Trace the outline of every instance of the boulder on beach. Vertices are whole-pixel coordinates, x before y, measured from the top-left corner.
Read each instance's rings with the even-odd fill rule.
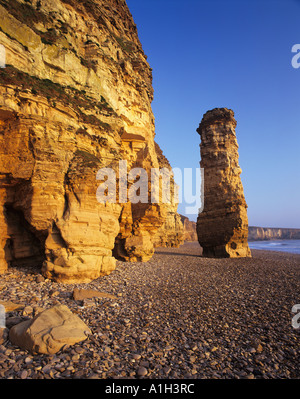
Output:
[[[24,321],[12,327],[9,334],[9,338],[12,343],[25,350],[35,353],[53,354],[59,351],[64,345],[73,345],[86,339],[88,334],[91,332],[88,326],[77,316],[72,313],[67,306],[59,304],[42,312],[32,319]]]

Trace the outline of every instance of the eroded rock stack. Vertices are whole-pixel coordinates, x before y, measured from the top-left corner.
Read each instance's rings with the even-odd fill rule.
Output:
[[[43,264],[43,275],[59,281],[88,281],[111,272],[117,264],[113,255],[129,260],[147,260],[153,255],[155,234],[175,208],[165,204],[98,203],[96,196],[97,185],[96,176],[100,168],[111,168],[118,174],[119,160],[127,160],[128,168],[143,167],[150,176],[150,169],[160,167],[154,139],[155,134],[154,119],[151,107],[153,95],[151,70],[138,38],[136,26],[124,0],[47,0],[26,2],[15,0],[9,2],[0,0],[0,43],[6,48],[6,67],[0,70],[0,272],[5,271],[9,264]]]
[[[248,245],[248,227],[247,208],[242,183],[240,177],[241,171],[238,161],[238,145],[235,132],[236,124],[233,111],[225,108],[217,108],[205,113],[197,131],[201,137],[201,168],[204,168],[204,210],[199,215],[197,221],[197,233],[199,242],[203,249],[203,257],[247,257],[251,255]]]

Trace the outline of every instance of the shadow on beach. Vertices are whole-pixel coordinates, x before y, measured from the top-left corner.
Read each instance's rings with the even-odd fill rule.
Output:
[[[155,254],[159,255],[176,256],[184,256],[184,257],[188,256],[193,257],[197,257],[202,258],[202,254],[197,254],[183,253],[162,251],[155,251]]]
[[[155,254],[162,255],[182,256],[187,257],[185,256],[196,257],[202,257],[202,249],[198,242],[196,241],[192,241],[194,242],[186,242],[178,248],[166,247],[160,247],[156,248],[155,253]]]

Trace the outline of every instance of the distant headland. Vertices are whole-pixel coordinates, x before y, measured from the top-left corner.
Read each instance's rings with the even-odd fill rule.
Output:
[[[300,239],[300,229],[290,228],[269,228],[263,227],[249,226],[248,233],[248,240],[251,241],[269,240],[284,239]]]

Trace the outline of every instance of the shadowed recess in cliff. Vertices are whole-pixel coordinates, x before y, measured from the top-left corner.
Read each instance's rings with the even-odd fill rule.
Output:
[[[41,267],[45,259],[45,234],[36,231],[26,220],[22,211],[20,210],[14,209],[12,205],[5,205],[5,210],[4,212],[7,225],[7,235],[8,237],[5,246],[5,261],[12,266],[36,266]]]

